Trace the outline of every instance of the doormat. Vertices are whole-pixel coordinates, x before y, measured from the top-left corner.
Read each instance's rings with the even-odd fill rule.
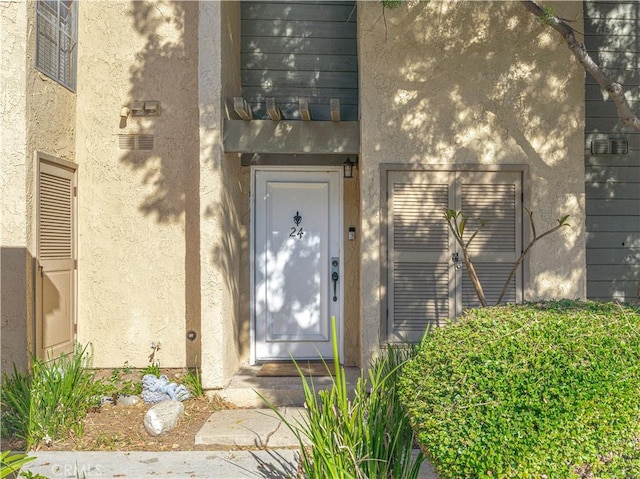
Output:
[[[258,377],[299,377],[299,373],[294,362],[270,362],[262,365],[257,374]],[[301,372],[306,376],[311,376],[315,377],[320,376],[328,376],[333,375],[328,371],[327,367],[332,368],[332,361],[326,365],[321,361],[299,361],[298,366]]]

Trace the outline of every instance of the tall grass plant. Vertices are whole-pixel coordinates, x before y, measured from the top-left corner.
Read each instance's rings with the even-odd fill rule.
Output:
[[[340,478],[349,479],[412,479],[417,477],[423,458],[422,454],[412,455],[414,437],[403,407],[397,397],[396,390],[403,363],[413,355],[413,349],[388,347],[378,360],[372,361],[367,378],[363,375],[359,378],[352,395],[348,389],[344,368],[340,364],[336,338],[335,318],[332,327],[334,360],[331,387],[327,390],[316,390],[312,378],[307,379],[299,368],[308,416],[299,421],[290,423],[274,408],[276,412],[298,439],[301,447],[301,466],[308,479]]]
[[[45,361],[33,357],[31,373],[20,373],[15,367],[12,375],[3,374],[1,383],[2,431],[4,436],[13,435],[24,438],[27,448],[62,437],[70,431],[81,436],[83,429],[83,419],[90,408],[97,407],[102,386],[94,380],[93,374],[89,369],[90,357],[86,349],[77,346],[72,354],[63,355],[56,359]]]

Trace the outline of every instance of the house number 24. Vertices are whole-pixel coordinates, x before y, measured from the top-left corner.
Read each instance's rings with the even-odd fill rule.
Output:
[[[291,227],[291,231],[289,237],[293,237],[294,238],[299,237],[297,238],[302,238],[302,237],[304,233],[302,228],[301,226],[298,230],[296,227]]]
[[[293,218],[295,225],[295,227],[291,227],[291,231],[289,235],[289,237],[301,239],[304,233],[303,228],[298,226],[302,222],[302,218],[298,210]]]

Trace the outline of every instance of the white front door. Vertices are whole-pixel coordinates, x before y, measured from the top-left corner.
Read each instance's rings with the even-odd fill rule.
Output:
[[[254,169],[254,235],[253,293],[254,357],[256,361],[325,358],[333,358],[331,335],[331,315],[336,317],[339,338],[341,337],[342,289],[342,260],[340,251],[341,225],[340,211],[341,199],[341,179],[339,171],[312,171],[273,169]]]

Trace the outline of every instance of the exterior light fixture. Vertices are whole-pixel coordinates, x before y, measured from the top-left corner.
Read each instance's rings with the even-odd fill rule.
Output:
[[[343,177],[346,178],[353,178],[353,170],[357,165],[357,163],[353,161],[349,156],[343,164]]]
[[[160,114],[160,110],[159,101],[136,101],[131,104],[130,112],[132,117],[136,117],[157,116]]]

